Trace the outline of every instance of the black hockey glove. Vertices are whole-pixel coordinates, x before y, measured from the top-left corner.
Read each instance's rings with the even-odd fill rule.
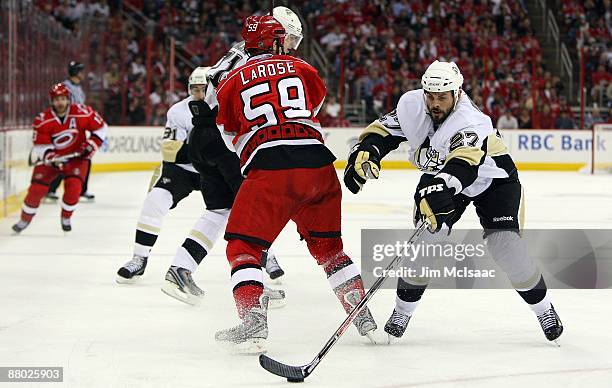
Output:
[[[218,112],[218,106],[211,110],[209,105],[204,101],[194,101],[189,101],[189,108],[192,114],[192,124],[196,127],[215,127],[216,129],[216,124],[215,120]]]
[[[376,146],[365,142],[361,142],[356,144],[352,149],[349,155],[348,162],[344,172],[344,182],[347,188],[354,194],[358,193],[362,188],[367,179],[378,179],[380,168],[380,153]]]
[[[434,177],[428,185],[418,190],[415,195],[415,201],[419,209],[415,211],[415,215],[420,215],[420,217],[430,224],[429,228],[432,232],[436,232],[441,229],[443,224],[446,224],[450,229],[456,221],[456,211],[453,199],[454,189],[449,189],[443,179]]]

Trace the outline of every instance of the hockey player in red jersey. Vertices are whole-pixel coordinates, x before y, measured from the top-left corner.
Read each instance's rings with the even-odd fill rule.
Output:
[[[260,353],[265,351],[264,341],[267,337],[267,297],[263,295],[263,276],[260,263],[262,251],[270,246],[289,220],[293,220],[312,255],[325,272],[332,287],[345,310],[349,312],[363,297],[364,291],[359,269],[344,252],[341,236],[341,189],[333,164],[335,157],[324,144],[320,125],[316,117],[325,97],[326,87],[315,69],[306,62],[291,56],[281,55],[285,30],[271,15],[247,17],[242,32],[249,58],[246,64],[230,72],[217,88],[218,110],[216,124],[219,129],[234,136],[233,141],[245,179],[236,197],[226,229],[227,257],[231,267],[231,281],[238,313],[243,322],[235,327],[217,332],[215,339],[236,345],[240,353]],[[364,310],[354,322],[361,335],[368,335],[377,327],[368,309]],[[216,108],[209,115],[214,116]]]
[[[88,106],[80,104],[70,104],[70,94],[67,88],[62,84],[54,84],[49,91],[51,107],[40,113],[33,122],[34,136],[34,145],[31,156],[31,162],[35,165],[32,175],[31,184],[23,204],[20,220],[12,228],[18,234],[27,227],[33,218],[42,199],[47,192],[50,183],[61,173],[64,177],[64,192],[61,204],[61,227],[66,232],[71,230],[70,218],[78,203],[89,160],[104,141],[107,129],[107,125],[97,112]],[[91,132],[89,138],[85,131]]]

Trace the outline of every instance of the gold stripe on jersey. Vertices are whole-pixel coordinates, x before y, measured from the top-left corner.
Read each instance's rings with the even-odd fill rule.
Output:
[[[375,121],[368,125],[359,136],[359,141],[362,141],[367,135],[372,134],[376,134],[380,135],[384,137],[389,136],[390,134],[381,123],[377,120],[375,120]]]
[[[164,140],[161,145],[162,155],[163,160],[167,162],[172,162],[172,163],[176,162],[177,154],[183,145],[184,144],[182,141],[174,140]]]
[[[458,158],[464,160],[469,164],[473,166],[477,166],[481,164],[481,160],[485,154],[483,150],[478,147],[474,147],[462,146],[454,150],[447,155],[445,161],[445,165],[449,161],[454,158]]]
[[[501,138],[494,134],[490,134],[487,138],[487,155],[492,157],[495,156],[503,155],[508,153],[508,149],[506,145]]]
[[[157,182],[161,175],[161,165],[158,165],[155,169],[151,178],[149,185],[148,191],[150,192]]]

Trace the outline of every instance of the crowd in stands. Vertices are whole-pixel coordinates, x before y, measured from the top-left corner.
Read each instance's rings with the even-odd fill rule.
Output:
[[[585,80],[587,104],[596,108],[594,113],[599,114],[602,107],[606,110],[612,107],[612,16],[612,2],[608,0],[564,0],[559,11],[560,25],[567,42],[579,52],[582,44],[584,52]],[[594,120],[599,119],[595,116]]]
[[[419,77],[434,59],[454,60],[458,64],[465,78],[464,89],[478,106],[495,121],[521,128],[577,128],[564,95],[564,86],[559,77],[546,70],[542,60],[541,49],[521,0],[376,0],[306,0],[300,3],[299,12],[307,24],[306,30],[323,48],[329,60],[329,95],[321,116],[326,125],[349,125],[342,116],[341,89],[349,102],[365,101],[367,122],[394,107],[403,92],[419,87]],[[146,124],[147,107],[150,111],[149,124],[163,125],[167,108],[186,95],[186,82],[193,65],[210,65],[223,55],[240,37],[242,21],[247,15],[267,10],[270,2],[263,0],[198,1],[192,0],[34,0],[37,5],[76,33],[83,32],[87,23],[82,22],[93,18],[99,27],[92,56],[88,57],[89,75],[87,90],[100,97],[97,102],[110,123]],[[155,21],[153,50],[150,70],[146,67],[146,33],[129,20],[131,14],[138,14]],[[178,62],[174,72],[175,92],[169,92],[169,37],[174,37],[180,52],[185,55],[190,63]],[[593,80],[604,79],[609,86],[609,55],[602,72],[593,71]],[[147,71],[152,72],[151,83],[147,89]],[[342,78],[347,86],[337,85]],[[537,114],[531,114],[534,102]],[[597,28],[595,35],[603,33]]]

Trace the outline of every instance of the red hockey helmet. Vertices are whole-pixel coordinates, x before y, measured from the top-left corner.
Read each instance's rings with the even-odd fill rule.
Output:
[[[277,40],[279,45],[282,46],[286,32],[282,25],[271,15],[267,15],[259,16],[253,15],[246,18],[242,30],[242,36],[245,41],[245,49],[255,49],[265,51],[271,51],[273,48],[274,41]]]
[[[66,86],[61,83],[57,83],[52,86],[49,91],[49,96],[51,100],[55,97],[64,95],[65,96],[69,99],[70,99],[70,93]]]

